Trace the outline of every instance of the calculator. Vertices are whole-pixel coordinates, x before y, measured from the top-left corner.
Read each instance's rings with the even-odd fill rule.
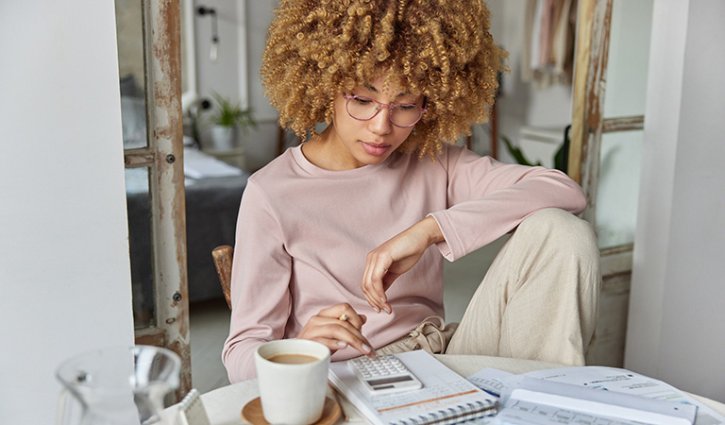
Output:
[[[373,358],[361,357],[351,360],[347,363],[367,389],[372,395],[392,393],[413,390],[422,388],[422,382],[412,374],[402,361],[393,355],[380,355]]]

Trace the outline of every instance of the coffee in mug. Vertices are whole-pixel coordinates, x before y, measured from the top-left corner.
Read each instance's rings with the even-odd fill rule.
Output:
[[[287,364],[300,364],[313,362],[319,360],[318,358],[313,356],[301,354],[279,354],[266,358],[271,362]]]
[[[321,417],[325,402],[330,356],[330,350],[324,345],[311,340],[299,339],[286,339],[267,342],[259,346],[255,352],[255,361],[262,408],[265,420],[273,424],[307,425],[315,422]]]

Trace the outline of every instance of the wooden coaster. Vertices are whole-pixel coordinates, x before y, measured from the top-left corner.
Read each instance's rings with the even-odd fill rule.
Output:
[[[261,403],[261,399],[258,397],[246,403],[241,412],[241,416],[243,420],[255,425],[270,425],[264,418]],[[313,424],[317,425],[331,425],[338,422],[342,415],[341,407],[337,401],[330,397],[326,397],[325,403],[323,409],[322,415],[318,421]]]

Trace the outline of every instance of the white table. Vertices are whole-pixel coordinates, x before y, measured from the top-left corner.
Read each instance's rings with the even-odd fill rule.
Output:
[[[204,405],[212,425],[230,425],[243,424],[240,414],[241,410],[246,403],[258,396],[257,380],[249,380],[211,391],[201,396]],[[463,376],[468,376],[485,367],[491,367],[514,373],[523,373],[535,370],[563,367],[559,364],[527,360],[482,356],[448,355],[435,355],[439,360],[458,373]],[[364,423],[364,421],[349,403],[343,399],[343,409],[350,419],[344,423]],[[692,395],[697,400],[709,406],[718,412],[725,415],[725,404],[720,403],[700,396]]]

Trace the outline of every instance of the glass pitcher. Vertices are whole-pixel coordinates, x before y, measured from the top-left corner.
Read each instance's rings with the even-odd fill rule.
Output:
[[[179,387],[180,358],[173,352],[162,348],[150,346],[135,346],[131,347],[117,347],[91,351],[81,354],[66,361],[59,366],[55,375],[64,387],[59,402],[57,425],[147,425],[164,423],[161,414],[165,395]],[[80,408],[73,408],[73,399]]]

